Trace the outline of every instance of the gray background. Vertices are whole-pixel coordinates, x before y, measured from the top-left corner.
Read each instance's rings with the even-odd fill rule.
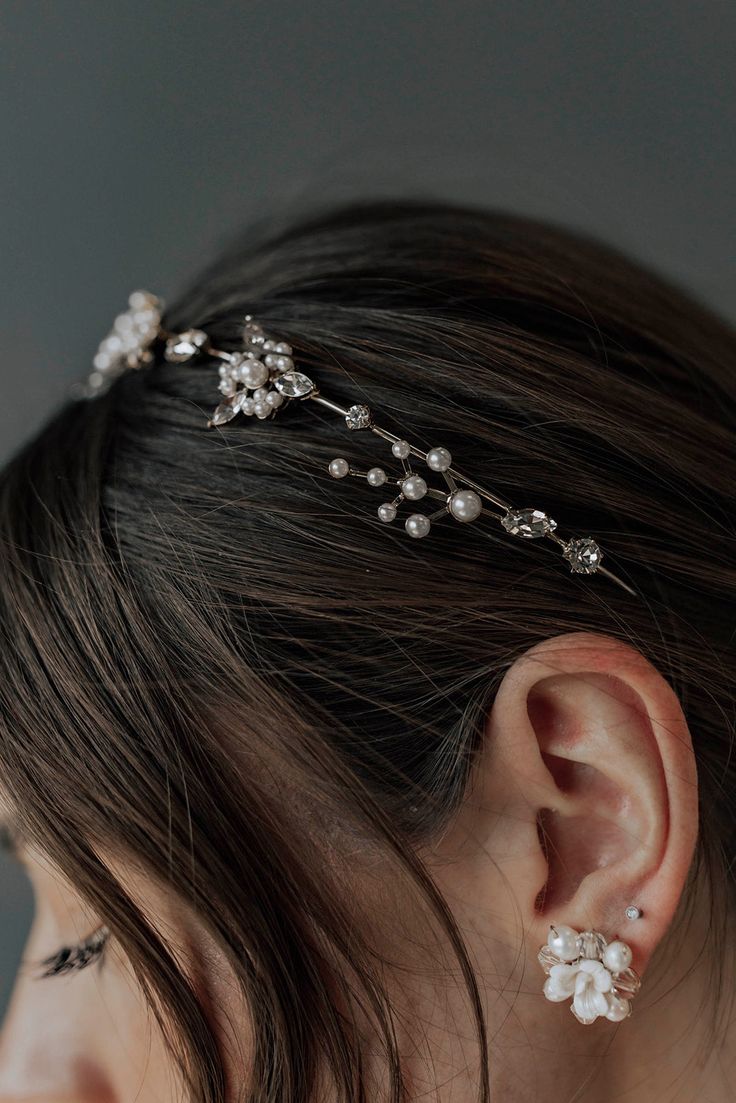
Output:
[[[736,314],[734,247],[736,176],[736,8],[731,0],[659,3],[537,0],[341,3],[312,0],[172,2],[161,0],[0,0],[0,255],[1,259],[0,458],[7,455],[61,399],[69,383],[87,372],[89,358],[133,287],[144,286],[170,297],[195,268],[255,212],[359,194],[441,194],[553,218],[597,233],[663,270],[729,316]],[[31,896],[23,879],[5,861],[0,869],[0,1008],[9,987],[28,921]]]

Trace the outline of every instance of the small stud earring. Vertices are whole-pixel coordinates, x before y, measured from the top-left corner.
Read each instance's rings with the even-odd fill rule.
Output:
[[[625,910],[625,914],[628,920],[635,920],[642,917],[642,913],[641,909],[634,905],[629,905]]]
[[[590,931],[579,932],[570,927],[559,924],[551,926],[546,944],[539,949],[538,959],[548,978],[543,987],[544,994],[551,1002],[561,1002],[572,997],[571,1011],[581,1024],[588,1025],[601,1016],[613,1022],[619,1022],[631,1014],[631,1001],[640,988],[640,977],[631,967],[632,952],[628,944],[617,938],[609,943],[600,932]]]

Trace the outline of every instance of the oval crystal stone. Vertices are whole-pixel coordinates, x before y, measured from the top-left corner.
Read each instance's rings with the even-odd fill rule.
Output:
[[[501,520],[504,529],[511,534],[527,538],[537,538],[542,537],[555,530],[557,526],[556,522],[540,510],[531,508],[517,510],[510,510]]]
[[[273,382],[278,391],[286,397],[293,398],[304,397],[314,390],[315,386],[311,379],[302,373],[294,371],[291,371],[277,377]]]

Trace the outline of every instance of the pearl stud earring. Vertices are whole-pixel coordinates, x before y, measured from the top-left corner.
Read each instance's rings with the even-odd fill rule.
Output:
[[[544,994],[551,1002],[561,1002],[572,997],[571,1011],[581,1024],[588,1025],[600,1016],[614,1022],[618,1022],[631,1015],[631,1001],[640,988],[640,977],[631,967],[633,955],[629,945],[618,938],[608,942],[600,932],[589,931],[579,932],[568,926],[559,924],[551,926],[546,944],[539,949],[538,959],[548,978],[543,987]]]

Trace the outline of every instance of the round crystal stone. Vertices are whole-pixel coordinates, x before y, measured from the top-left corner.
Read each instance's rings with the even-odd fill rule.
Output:
[[[557,523],[540,510],[531,508],[517,510],[510,510],[501,520],[502,525],[506,531],[513,535],[517,535],[526,538],[536,538],[543,537],[556,529]]]
[[[368,406],[357,404],[350,407],[345,417],[345,421],[348,428],[352,430],[358,430],[368,428],[371,423],[371,412]]]
[[[590,537],[572,539],[567,542],[564,548],[563,555],[568,561],[572,572],[589,574],[595,572],[600,565],[603,553],[595,541]]]

